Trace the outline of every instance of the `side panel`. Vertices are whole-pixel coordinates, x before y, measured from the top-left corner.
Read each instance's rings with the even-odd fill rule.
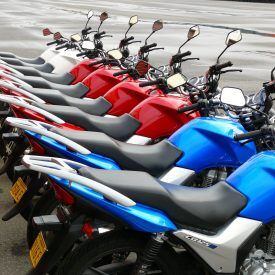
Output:
[[[81,81],[96,70],[100,67],[100,65],[88,66],[95,60],[85,59],[75,66],[74,66],[70,72],[74,77],[75,78],[71,85],[76,84]]]
[[[150,232],[156,233],[157,232],[163,232],[177,229],[176,227],[168,217],[161,211],[151,207],[137,203],[135,206],[129,207],[122,206],[114,203],[106,199],[100,194],[88,188],[73,182],[72,183],[66,180],[51,176],[54,180],[63,187],[67,188],[74,193],[88,200],[93,204],[97,206],[128,223],[132,228],[139,231]]]
[[[177,108],[188,105],[192,105],[188,97],[181,96],[165,95],[159,96],[151,96],[146,99],[136,106],[129,114],[134,117],[142,123],[141,127],[137,130],[136,135],[145,136],[154,139],[169,137],[171,135],[178,129],[183,125],[195,118],[200,116],[199,112],[195,112],[190,115],[186,115],[186,113],[178,113]]]
[[[85,78],[82,82],[85,85],[90,89],[86,95],[85,96],[85,97],[94,98],[105,95],[106,92],[120,82],[125,77],[123,76],[114,77],[113,75],[114,73],[119,71],[122,69],[115,69],[108,67],[105,66],[98,69]]]
[[[240,216],[261,221],[264,223],[268,223],[275,220],[275,205],[274,201],[275,195],[275,151],[269,151],[260,153],[253,157],[234,172],[227,178],[227,182],[248,198],[248,202],[246,207],[241,211]]]
[[[181,128],[171,136],[169,140],[183,152],[183,156],[178,161],[176,165],[185,168],[193,170],[197,173],[209,168],[219,167],[223,166],[237,168],[251,157],[256,154],[256,148],[253,142],[243,145],[239,142],[233,140],[236,133],[242,133],[246,132],[242,125],[236,122],[226,119],[210,117],[205,117],[203,118],[197,118]]]
[[[96,154],[93,153],[86,155],[75,152],[67,148],[67,147],[52,139],[38,134],[30,131],[25,131],[26,134],[31,138],[37,142],[47,151],[53,152],[55,157],[56,156],[66,158],[82,163],[88,166],[101,169],[114,170],[121,170],[119,166],[116,162],[109,158]]]
[[[118,116],[129,112],[137,105],[149,96],[150,92],[156,87],[149,86],[151,87],[139,87],[139,81],[134,80],[128,81],[126,80],[116,85],[107,92],[103,97],[112,104],[112,108],[107,113],[111,115]],[[162,95],[161,91],[158,92]]]

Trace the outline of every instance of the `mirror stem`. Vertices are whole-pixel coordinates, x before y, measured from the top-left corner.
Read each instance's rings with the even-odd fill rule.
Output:
[[[192,39],[188,39],[179,47],[178,52],[179,54],[181,52],[181,48],[191,40]]]
[[[147,41],[155,32],[156,31],[152,31],[150,35],[146,38],[145,43],[145,45],[147,45]]]
[[[128,33],[132,26],[133,25],[130,25],[125,33],[125,38],[126,38]]]
[[[101,21],[98,28],[97,32],[99,32],[100,29],[103,22],[104,21]]]
[[[218,57],[217,59],[217,63],[219,63],[219,60],[220,58],[224,53],[230,46],[226,46],[225,48]]]

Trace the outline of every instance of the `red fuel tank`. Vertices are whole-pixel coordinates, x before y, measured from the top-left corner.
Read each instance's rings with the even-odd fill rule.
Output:
[[[152,139],[164,138],[168,137],[172,134],[178,129],[182,126],[187,123],[191,120],[200,116],[200,112],[194,112],[189,115],[185,113],[179,113],[178,110],[179,107],[188,106],[192,104],[188,96],[173,95],[169,94],[167,95],[155,96],[151,96],[146,99],[136,106],[129,114],[134,117],[141,122],[141,126],[134,134],[149,137]]]

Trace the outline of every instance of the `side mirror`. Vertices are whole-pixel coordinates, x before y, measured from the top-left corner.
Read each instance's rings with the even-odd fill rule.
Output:
[[[90,41],[87,41],[87,40],[82,43],[82,48],[87,50],[91,50],[94,49],[94,43]]]
[[[102,14],[101,12],[100,18],[100,22],[104,22],[107,18],[108,20],[108,13],[107,12],[103,12]]]
[[[188,40],[190,40],[194,38],[200,34],[200,29],[198,25],[194,25],[196,26],[192,26],[189,30],[187,36]]]
[[[88,20],[89,20],[93,17],[94,13],[92,10],[90,10],[87,15]]]
[[[63,37],[62,36],[60,32],[56,32],[56,34],[55,32],[53,36],[54,40],[59,40]]]
[[[163,24],[162,20],[158,20],[154,22],[152,27],[152,31],[155,32],[161,30],[163,28]]]
[[[138,23],[138,17],[139,16],[135,15],[131,17],[130,16],[129,22],[129,26],[132,26]]]
[[[187,81],[187,77],[186,77],[180,73],[177,73],[167,78],[166,82],[169,89],[174,89],[185,84]]]
[[[236,31],[231,31],[227,36],[225,43],[227,46],[228,47],[232,45],[237,43],[242,40],[242,35],[240,30],[234,30]]]
[[[150,64],[144,61],[145,60],[142,60],[138,61],[135,67],[135,69],[137,72],[139,76],[143,76],[147,74],[146,73],[149,71],[150,67]]]
[[[238,88],[230,87],[224,87],[221,92],[220,99],[221,102],[228,105],[238,107],[244,107],[246,104],[246,100],[242,90]]]
[[[42,30],[43,36],[48,36],[52,34],[53,34],[50,30],[49,28],[46,28]]]
[[[111,50],[106,53],[112,58],[116,60],[120,60],[123,56],[120,50],[117,49]]]
[[[70,38],[72,42],[77,42],[81,41],[81,35],[77,33],[72,35],[71,36]]]

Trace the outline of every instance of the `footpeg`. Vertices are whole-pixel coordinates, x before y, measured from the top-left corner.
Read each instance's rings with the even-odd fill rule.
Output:
[[[58,231],[62,229],[63,228],[63,224],[58,218],[56,215],[45,215],[47,216],[42,216],[34,217],[33,220],[33,225],[40,231]]]

